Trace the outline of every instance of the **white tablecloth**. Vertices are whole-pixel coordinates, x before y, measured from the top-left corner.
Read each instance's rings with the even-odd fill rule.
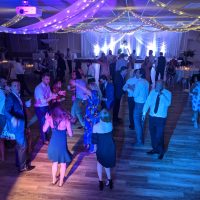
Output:
[[[193,74],[198,74],[199,72],[199,68],[191,68],[189,69],[180,68],[176,69],[176,74],[177,82],[181,81],[182,78],[188,78],[192,77]]]

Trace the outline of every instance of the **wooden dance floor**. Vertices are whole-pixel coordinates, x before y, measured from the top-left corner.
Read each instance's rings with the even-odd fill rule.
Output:
[[[74,155],[74,159],[67,169],[65,182],[63,187],[51,186],[51,163],[47,157],[47,146],[34,145],[32,165],[37,166],[33,171],[18,174],[15,167],[15,161],[14,148],[6,148],[6,162],[0,162],[0,200],[47,200],[72,200],[109,200],[113,199],[118,200],[150,200],[173,199],[196,200],[200,199],[200,129],[194,129],[191,120],[192,114],[189,101],[187,98],[188,94],[179,91],[180,89],[173,92],[173,102],[170,108],[169,115],[165,131],[165,142],[168,149],[163,160],[158,160],[156,155],[150,156],[145,153],[151,149],[148,128],[148,120],[146,121],[145,140],[145,144],[142,148],[134,146],[135,138],[135,131],[129,129],[127,98],[123,98],[122,107],[120,113],[123,120],[123,124],[115,127],[115,139],[117,147],[117,162],[116,167],[112,170],[114,185],[114,189],[105,188],[102,192],[98,190],[98,180],[96,170],[96,161],[95,154],[89,154],[83,150],[83,130],[77,129],[78,125],[74,126],[74,138],[68,138],[69,149]],[[34,140],[39,136],[37,122],[31,129]],[[33,111],[28,115],[33,115]]]

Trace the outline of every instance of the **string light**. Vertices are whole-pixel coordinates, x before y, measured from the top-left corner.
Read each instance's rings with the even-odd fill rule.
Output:
[[[129,7],[125,9],[122,13],[115,17],[106,21],[102,22],[98,22],[98,18],[93,18],[94,14],[102,7],[106,0],[78,0],[70,6],[62,11],[46,19],[38,18],[39,22],[20,28],[7,28],[18,22],[24,18],[24,16],[16,16],[7,22],[0,26],[0,32],[4,32],[18,34],[37,34],[51,32],[64,33],[68,32],[72,32],[79,33],[89,31],[96,31],[98,32],[104,30],[115,33],[133,33],[140,30],[143,31],[156,32],[163,31],[180,32],[184,32],[192,30],[199,31],[200,27],[198,24],[200,17],[195,15],[191,15],[180,10],[169,8],[167,4],[157,0],[150,0],[157,6],[166,9],[174,13],[179,15],[190,16],[190,18],[195,18],[193,21],[187,24],[183,24],[182,26],[176,25],[173,27],[163,24],[152,17],[148,18],[144,16],[141,16],[133,12],[134,7]],[[142,23],[137,27],[129,26],[127,25],[118,29],[113,28],[114,23],[121,19],[126,13],[130,13],[133,17]],[[91,19],[91,22],[81,23],[87,19]],[[146,27],[151,27],[154,29],[148,31]],[[126,28],[129,27],[129,29]]]
[[[92,22],[96,21],[98,19],[93,19],[95,20],[88,23],[83,27],[82,28],[80,27],[81,25],[79,27],[68,29],[64,29],[64,32],[63,31],[61,32],[57,32],[59,33],[66,33],[71,32],[78,33],[90,31],[96,30],[115,22],[116,21],[122,18],[126,12],[125,10],[124,12],[123,12],[117,16],[111,19],[112,20],[107,20],[106,22],[100,23],[98,25],[91,27],[93,28],[89,28],[86,26],[92,26]]]
[[[128,30],[116,29],[106,26],[103,28],[111,32],[116,33],[123,33],[121,34],[127,33],[128,34],[133,33],[139,30],[144,26],[142,24],[141,26],[131,29]]]
[[[156,0],[149,0],[157,6],[157,7],[161,7],[166,9],[171,12],[178,15],[182,15],[192,18],[196,18],[200,19],[200,16],[198,15],[192,15],[188,13],[182,11],[178,9],[174,9],[173,7],[173,9],[171,8],[166,4],[160,1]]]
[[[59,21],[62,28],[68,27],[83,21],[91,17],[104,5],[105,1],[101,0],[88,0],[84,1],[82,0],[78,0],[70,6],[62,11],[50,17],[36,23],[24,27],[18,28],[9,28],[2,26],[0,26],[0,32],[4,32],[20,34],[24,34],[25,31],[27,35],[28,34],[35,34],[43,32],[45,33],[49,32],[53,32],[57,31],[57,27],[54,26],[58,23],[57,21]],[[71,14],[66,16],[66,11],[69,10]],[[91,12],[92,9],[95,12]],[[56,19],[56,23],[54,20]],[[24,30],[27,29],[27,31]]]
[[[141,17],[141,16],[135,13],[129,9],[128,9],[124,11],[118,16],[105,23],[100,24],[92,28],[89,28],[87,27],[92,25],[92,22],[87,23],[86,26],[82,25],[79,26],[72,29],[66,29],[65,32],[61,32],[63,33],[70,32],[78,33],[90,31],[100,32],[103,33],[102,29],[106,30],[107,32],[118,33],[123,33],[121,34],[128,33],[133,33],[137,31],[154,32],[168,31],[175,32],[185,32],[191,30],[197,30],[200,28],[198,27],[192,27],[194,24],[198,22],[198,20],[196,19],[192,22],[191,23],[178,28],[173,27],[169,27],[160,23],[153,18],[147,19],[145,17]],[[125,13],[130,12],[133,16],[135,18],[142,22],[142,25],[138,27],[132,29],[124,30],[123,28],[117,29],[115,29],[107,25],[112,25],[112,23],[123,17]],[[157,30],[148,30],[144,28],[146,26],[144,25],[150,26]]]
[[[0,26],[6,27],[9,27],[17,23],[23,19],[24,17],[25,16],[17,15],[15,16],[11,19],[5,23]]]

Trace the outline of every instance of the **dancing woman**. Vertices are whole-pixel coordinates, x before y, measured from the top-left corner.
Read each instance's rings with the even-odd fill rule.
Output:
[[[52,109],[51,116],[47,113],[45,117],[45,123],[43,127],[43,130],[45,133],[50,126],[52,130],[52,136],[49,144],[48,151],[48,158],[53,162],[52,167],[52,184],[55,185],[58,181],[56,177],[57,172],[58,168],[58,164],[60,164],[60,174],[59,187],[62,187],[64,179],[66,168],[66,163],[69,163],[71,160],[71,156],[69,150],[68,152],[67,144],[67,140],[66,131],[71,138],[73,134],[71,127],[70,121],[66,111],[59,105],[57,105]]]
[[[111,190],[113,188],[113,184],[111,176],[111,172],[110,168],[114,167],[115,166],[116,158],[116,149],[115,144],[113,138],[113,128],[110,115],[108,111],[104,108],[100,113],[100,122],[94,125],[93,128],[92,141],[94,145],[94,148],[96,152],[97,160],[97,171],[99,179],[99,189],[103,191],[104,184],[103,186],[102,175],[102,168],[104,167],[106,173],[107,179],[106,186],[109,186]]]
[[[91,79],[88,84],[88,88],[83,87],[77,83],[76,82],[76,87],[83,90],[86,95],[88,96],[86,104],[85,116],[84,127],[84,147],[88,149],[90,153],[93,153],[94,151],[94,146],[91,141],[93,125],[97,123],[99,120],[99,108],[101,101],[101,97],[102,97],[100,89],[95,82],[96,81]]]
[[[101,99],[100,90],[96,84],[97,83],[89,83],[87,92],[88,96],[87,102],[86,104],[85,121],[84,140],[84,144],[86,148],[88,148],[90,153],[93,153],[94,151],[94,146],[92,143],[92,130],[94,125],[98,122],[99,122],[99,107],[101,102],[100,99]]]

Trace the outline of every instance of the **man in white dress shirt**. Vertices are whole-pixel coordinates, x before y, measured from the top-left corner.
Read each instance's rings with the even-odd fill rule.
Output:
[[[150,93],[144,106],[143,111],[143,121],[145,118],[145,116],[148,110],[149,109],[150,109],[149,118],[149,129],[151,137],[152,148],[154,148],[150,151],[146,153],[151,154],[159,154],[158,159],[162,159],[164,155],[164,131],[167,115],[168,108],[171,104],[171,92],[163,88],[163,83],[161,80],[156,82],[156,87]]]
[[[77,128],[80,129],[84,127],[85,125],[85,124],[83,116],[83,110],[84,102],[87,98],[87,94],[85,93],[86,87],[87,86],[86,82],[82,77],[79,71],[76,71],[76,77],[75,84],[76,88],[75,93],[76,99],[75,99],[71,108],[71,114],[75,121],[76,120],[78,119],[81,125],[81,126]]]
[[[55,99],[57,95],[56,95],[52,93],[49,85],[50,81],[50,74],[46,73],[45,72],[42,76],[42,82],[38,85],[36,86],[34,94],[35,102],[35,111],[39,122],[40,132],[40,136],[43,143],[43,144],[47,144],[46,139],[47,141],[46,135],[43,131],[43,127],[45,120],[45,116],[46,114],[49,110],[49,102],[53,99]]]
[[[149,90],[149,84],[147,80],[145,78],[145,72],[143,68],[136,70],[136,78],[138,78],[138,80],[135,86],[133,94],[135,104],[134,109],[134,115],[133,113],[134,118],[135,132],[136,130],[137,145],[141,145],[144,143],[143,132],[143,131],[142,112],[144,104],[145,103],[148,96]]]
[[[127,80],[124,86],[123,85],[123,90],[126,91],[127,91],[128,95],[128,101],[129,115],[129,119],[130,123],[129,128],[133,130],[134,129],[134,125],[133,114],[135,102],[134,101],[133,93],[134,91],[129,88],[132,87],[133,87],[134,89],[135,85],[139,79],[138,78],[137,79],[135,75],[136,69],[133,73],[133,76]]]

